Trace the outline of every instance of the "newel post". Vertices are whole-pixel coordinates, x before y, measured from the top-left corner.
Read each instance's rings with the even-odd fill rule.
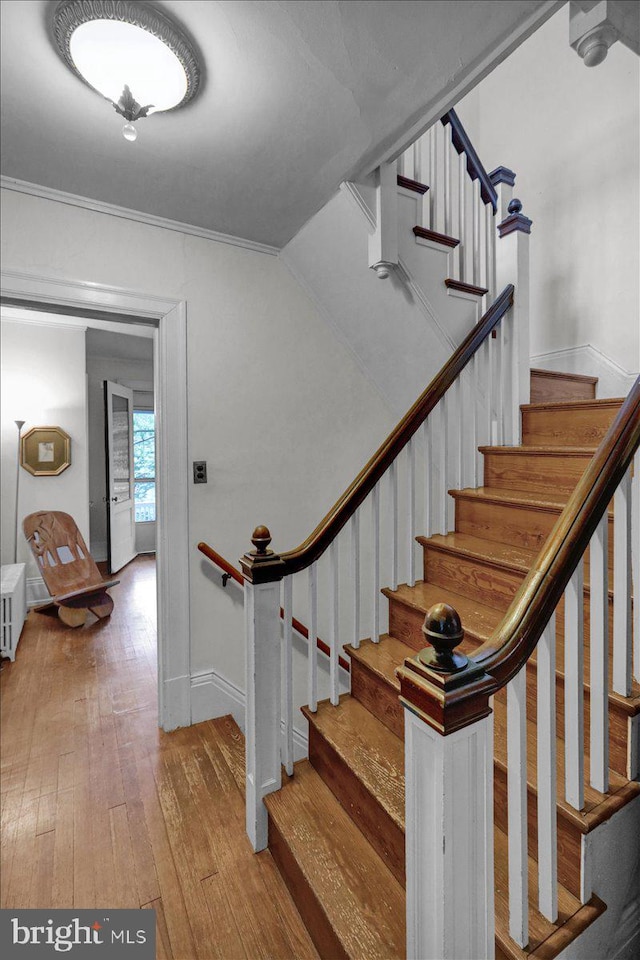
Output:
[[[493,835],[493,725],[489,697],[495,685],[482,669],[454,650],[464,637],[457,611],[445,604],[437,604],[428,611],[423,629],[429,648],[410,658],[398,670],[405,723],[407,960],[477,960],[494,956]]]
[[[245,580],[244,596],[246,635],[246,708],[245,729],[246,751],[246,830],[255,851],[263,850],[268,844],[268,819],[263,797],[281,787],[280,733],[281,715],[280,690],[280,581],[283,576],[281,559],[269,548],[271,536],[267,527],[259,526],[254,531],[252,539],[254,549],[243,556],[240,561]]]
[[[496,278],[498,291],[511,283],[515,288],[514,304],[510,321],[505,329],[509,363],[511,375],[505,385],[508,401],[506,405],[509,412],[505,436],[506,441],[516,445],[520,443],[520,406],[530,401],[530,255],[529,246],[532,221],[522,213],[522,201],[512,197],[515,174],[506,168],[501,167],[489,174],[498,194],[498,237],[496,245]]]
[[[374,271],[379,279],[386,279],[391,271],[398,265],[397,162],[391,161],[380,166],[376,172],[376,225],[368,240],[369,265]]]

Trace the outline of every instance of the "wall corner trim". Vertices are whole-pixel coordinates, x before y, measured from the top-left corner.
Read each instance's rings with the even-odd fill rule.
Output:
[[[0,179],[0,188],[6,190],[86,209],[91,211],[142,223],[147,225],[169,230],[204,239],[236,246],[276,257],[280,251],[278,247],[227,234],[192,224],[182,222],[78,195],[3,175]]]

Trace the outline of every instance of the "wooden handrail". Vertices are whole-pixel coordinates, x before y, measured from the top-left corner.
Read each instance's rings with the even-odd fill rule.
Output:
[[[638,377],[623,405],[566,505],[529,573],[517,593],[501,624],[494,633],[470,658],[497,682],[497,688],[504,686],[519,672],[531,655],[570,578],[581,558],[640,444],[640,377]]]
[[[201,542],[197,544],[199,551],[224,571],[223,575],[236,581],[240,586],[244,587],[244,578],[238,569],[234,567],[212,547],[205,542]],[[292,627],[297,633],[309,641],[309,632],[306,626],[296,618],[292,617]],[[316,638],[317,646],[322,652],[328,656],[330,655],[330,647],[320,638]],[[339,662],[341,667],[348,672],[350,671],[350,663],[344,658],[339,656]],[[282,607],[280,609],[280,617],[284,620],[284,611]]]
[[[467,160],[467,170],[472,180],[478,179],[480,183],[481,195],[485,204],[491,203],[495,214],[497,207],[497,193],[488,173],[485,169],[468,135],[454,109],[450,109],[441,119],[442,124],[451,126],[452,143],[459,154],[465,153]]]
[[[234,567],[213,548],[205,542],[198,543],[198,550],[224,571],[224,576],[233,580],[244,587],[244,579],[240,571]],[[226,580],[224,584],[226,587]]]
[[[510,283],[491,305],[479,322],[472,329],[429,385],[351,484],[305,541],[295,549],[281,554],[268,572],[261,578],[262,582],[293,574],[308,567],[320,557],[337,536],[427,417],[467,365],[475,353],[513,304],[515,288]]]

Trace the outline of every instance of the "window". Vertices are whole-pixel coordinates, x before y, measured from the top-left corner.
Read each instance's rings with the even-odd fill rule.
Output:
[[[153,411],[133,410],[133,438],[135,523],[156,521],[155,484],[155,415]]]

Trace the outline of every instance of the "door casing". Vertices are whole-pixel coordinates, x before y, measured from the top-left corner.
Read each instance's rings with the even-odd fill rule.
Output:
[[[158,709],[160,726],[168,731],[191,723],[190,687],[189,522],[189,487],[188,482],[186,302],[90,282],[63,281],[39,275],[1,271],[0,299],[3,304],[46,313],[117,322],[148,323],[154,325],[154,393],[156,400],[157,462],[158,466],[157,493]]]

